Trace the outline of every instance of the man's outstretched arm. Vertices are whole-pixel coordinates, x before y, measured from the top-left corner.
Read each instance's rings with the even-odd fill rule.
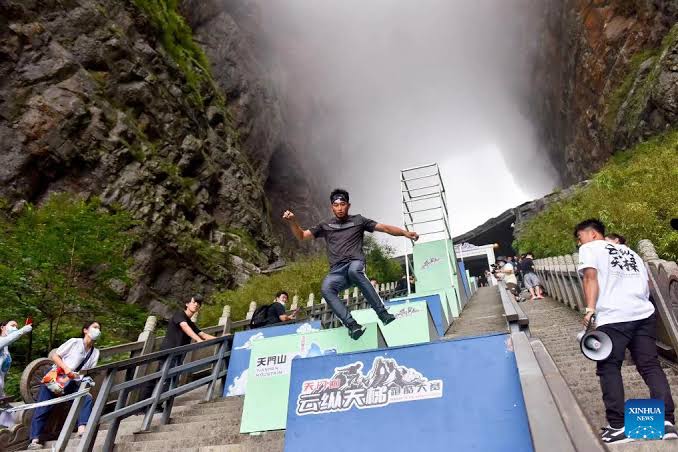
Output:
[[[293,212],[286,210],[283,214],[282,218],[289,223],[291,231],[298,240],[309,240],[315,238],[309,229],[305,230],[300,227]]]
[[[396,226],[378,223],[375,227],[375,231],[386,233],[393,236],[403,236],[409,238],[413,240],[418,240],[419,236],[416,232],[412,231],[407,231],[403,229]]]

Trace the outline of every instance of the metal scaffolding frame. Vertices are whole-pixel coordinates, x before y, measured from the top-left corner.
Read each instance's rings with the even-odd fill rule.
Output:
[[[452,266],[449,244],[451,240],[449,217],[445,189],[438,164],[434,163],[400,170],[400,176],[402,211],[402,222],[406,231],[416,231],[420,236],[420,240],[429,241],[445,239],[450,281],[454,281],[454,272]],[[408,288],[408,295],[411,295],[409,282],[410,272],[410,263],[408,257],[408,247],[406,238],[405,247],[406,273]],[[410,240],[413,249],[416,243]]]

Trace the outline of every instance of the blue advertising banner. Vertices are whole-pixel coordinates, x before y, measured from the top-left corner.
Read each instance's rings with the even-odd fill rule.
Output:
[[[471,293],[469,285],[467,276],[467,272],[463,261],[458,261],[459,274],[463,284],[463,290],[465,291],[467,299],[471,297]]]
[[[287,324],[243,331],[235,333],[232,348],[223,397],[244,395],[246,391],[247,379],[247,372],[250,360],[252,343],[268,337],[272,337],[317,331],[321,330],[321,322],[318,320],[310,322]]]
[[[449,325],[446,315],[441,304],[441,300],[440,295],[416,296],[416,294],[408,298],[391,300],[385,303],[386,307],[395,306],[410,302],[414,302],[425,301],[427,304],[437,331],[439,336],[444,336],[445,333]]]
[[[292,361],[292,366],[285,441],[285,452],[315,452],[320,448],[324,452],[365,451],[408,452],[422,450],[447,450],[495,452],[532,452],[533,448],[514,353],[508,343],[509,335],[501,334],[339,355],[330,355]]]
[[[662,439],[664,434],[665,410],[665,405],[663,400],[653,399],[631,399],[626,401],[625,406],[625,417],[624,421],[625,433],[627,437],[637,439]]]

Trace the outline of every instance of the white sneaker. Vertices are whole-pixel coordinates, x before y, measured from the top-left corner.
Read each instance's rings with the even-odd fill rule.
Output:
[[[667,421],[665,421],[665,429],[663,437],[664,440],[673,440],[678,439],[678,432],[677,432],[675,427],[671,422]]]
[[[38,439],[35,439],[31,441],[27,448],[29,450],[36,450],[43,449],[43,445],[41,443],[40,444]]]

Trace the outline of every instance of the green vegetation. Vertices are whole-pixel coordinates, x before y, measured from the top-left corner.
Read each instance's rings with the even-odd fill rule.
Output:
[[[102,346],[123,342],[142,328],[146,313],[139,308],[121,302],[111,286],[112,281],[126,283],[131,262],[127,255],[135,237],[130,231],[134,224],[127,213],[103,209],[97,199],[89,201],[76,200],[64,194],[55,194],[39,207],[26,205],[17,219],[1,216],[0,252],[0,320],[16,319],[22,326],[25,318],[32,317],[35,326],[30,340],[21,340],[11,346],[15,363],[14,370],[10,375],[10,394],[14,394],[17,375],[23,365],[36,356],[46,356],[49,350],[71,337],[79,336],[82,322],[94,318],[102,323]]]
[[[522,252],[533,251],[538,256],[553,256],[572,253],[576,250],[572,232],[577,223],[588,218],[600,218],[607,226],[609,231],[624,235],[633,248],[640,239],[649,239],[654,243],[660,256],[666,259],[678,260],[678,233],[669,227],[670,219],[678,216],[678,131],[673,131],[656,137],[629,150],[615,154],[603,169],[592,178],[591,184],[579,190],[570,198],[553,204],[526,224],[517,237],[513,247]]]
[[[320,302],[321,297],[320,290],[321,283],[328,271],[328,263],[325,255],[317,255],[300,259],[281,270],[270,275],[255,275],[243,286],[235,290],[230,290],[216,294],[213,298],[215,303],[210,306],[205,306],[201,314],[201,322],[206,325],[216,324],[221,314],[223,306],[227,304],[232,307],[231,314],[234,320],[244,319],[249,307],[250,302],[255,301],[259,304],[271,302],[276,292],[280,290],[286,290],[291,296],[298,295],[300,299],[300,305],[305,305],[308,299],[309,294],[314,293],[316,303]],[[381,244],[371,237],[366,235],[365,246],[365,252],[367,260],[367,274],[381,282],[390,282],[401,278],[402,271],[398,262],[393,260],[393,249],[387,245]]]
[[[193,91],[192,97],[198,105],[202,105],[201,86],[204,82],[213,85],[208,60],[201,48],[193,41],[192,31],[178,11],[179,0],[133,0],[134,4],[147,15],[158,33],[162,45],[186,77],[186,81]]]
[[[663,40],[661,48],[642,51],[633,56],[630,61],[628,73],[620,85],[610,96],[604,121],[608,131],[612,132],[620,125],[637,125],[657,82],[661,68],[661,64],[667,50],[678,42],[678,25],[675,25]],[[650,58],[654,58],[652,66],[643,80],[635,83],[639,76],[640,66]],[[617,121],[620,112],[623,108],[622,117]]]

